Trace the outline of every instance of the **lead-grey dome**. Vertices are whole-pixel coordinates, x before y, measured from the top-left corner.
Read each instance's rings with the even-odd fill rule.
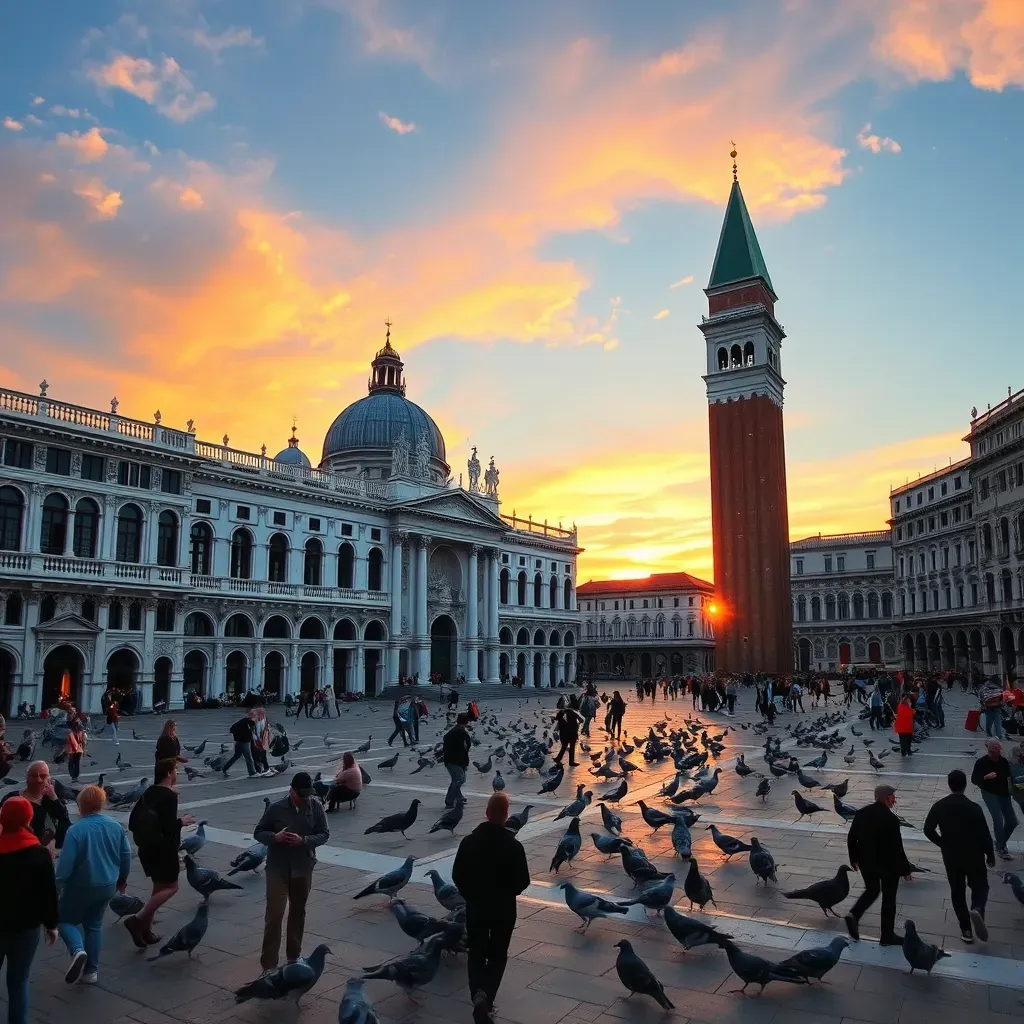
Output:
[[[299,449],[299,440],[296,436],[296,427],[293,423],[292,434],[288,441],[288,446],[274,457],[275,461],[287,464],[301,466],[305,468],[310,468],[310,459]]]

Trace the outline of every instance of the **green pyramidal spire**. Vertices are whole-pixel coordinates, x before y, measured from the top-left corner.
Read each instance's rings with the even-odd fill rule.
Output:
[[[738,181],[734,180],[730,194],[708,288],[713,289],[750,279],[761,278],[774,296],[774,290]]]

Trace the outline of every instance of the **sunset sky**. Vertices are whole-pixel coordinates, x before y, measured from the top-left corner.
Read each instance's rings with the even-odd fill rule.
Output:
[[[123,414],[183,427],[193,417],[200,437],[273,452],[284,446],[294,413],[302,446],[316,464],[326,427],[342,408],[365,393],[368,364],[390,318],[413,398],[439,422],[457,478],[474,443],[501,468],[503,510],[580,527],[580,580],[674,570],[712,576],[703,339],[697,328],[730,182],[730,139],[737,141],[741,182],[779,299],[775,312],[789,334],[783,347],[791,535],[882,528],[889,488],[961,456],[970,413],[1024,386],[1020,309],[1024,223],[1024,3],[1019,0],[549,0],[483,3],[471,0],[53,0],[0,5],[0,385],[33,392],[46,376],[51,397],[105,408],[116,393]]]

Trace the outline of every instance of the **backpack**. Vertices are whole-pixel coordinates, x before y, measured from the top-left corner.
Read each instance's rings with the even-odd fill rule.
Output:
[[[138,849],[151,848],[160,844],[164,838],[162,826],[159,818],[155,811],[146,803],[144,795],[138,801],[131,812],[129,820],[129,828]]]
[[[280,734],[276,734],[271,740],[269,750],[270,754],[275,757],[283,758],[289,750],[290,746],[288,738]]]

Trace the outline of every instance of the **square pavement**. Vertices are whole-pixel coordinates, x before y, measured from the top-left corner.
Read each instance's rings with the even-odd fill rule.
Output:
[[[898,811],[918,828],[903,831],[908,855],[924,871],[900,886],[897,925],[911,917],[922,935],[952,953],[930,976],[908,975],[901,950],[877,947],[877,905],[864,916],[862,942],[850,946],[823,986],[770,985],[761,997],[741,997],[724,954],[716,948],[681,949],[659,919],[633,907],[627,917],[596,921],[582,937],[556,886],[561,879],[622,899],[633,894],[618,857],[604,858],[592,845],[588,833],[603,831],[596,799],[609,788],[589,774],[585,754],[554,795],[540,795],[537,773],[503,772],[513,811],[533,803],[530,822],[521,833],[534,883],[519,903],[519,916],[496,1019],[521,1024],[610,1024],[654,1021],[919,1024],[921,1014],[948,1009],[978,1024],[1024,1017],[1023,908],[1002,881],[1002,871],[1020,869],[1020,843],[1010,843],[1018,859],[990,872],[989,942],[964,947],[950,903],[939,852],[918,832],[930,804],[946,792],[945,776],[954,766],[969,770],[982,749],[981,737],[962,728],[973,699],[958,690],[947,695],[947,728],[934,734],[910,760],[890,752],[880,773],[869,768],[865,738],[877,753],[896,742],[891,732],[870,733],[854,706],[843,727],[853,745],[855,762],[843,763],[848,746],[831,754],[827,768],[807,770],[822,781],[851,780],[846,803],[866,804],[877,780],[898,786]],[[359,758],[373,779],[353,808],[330,814],[331,839],[321,851],[307,911],[304,951],[324,940],[332,949],[324,975],[297,1011],[289,1004],[249,1002],[236,1007],[232,990],[258,976],[265,888],[261,875],[236,876],[245,891],[215,893],[198,963],[176,953],[150,963],[108,913],[98,986],[66,986],[64,946],[40,949],[32,969],[31,1021],[41,1024],[213,1024],[301,1019],[305,1024],[335,1022],[347,978],[412,948],[381,897],[351,900],[368,881],[413,854],[418,862],[403,898],[420,910],[441,917],[424,871],[432,866],[449,878],[457,841],[481,820],[493,773],[468,769],[466,813],[455,837],[427,831],[440,814],[449,777],[440,764],[413,775],[417,754],[405,751],[394,770],[377,770],[376,763],[390,755],[391,704],[369,702],[343,706],[340,719],[282,719],[281,707],[267,713],[288,728],[295,768],[332,775],[341,753],[371,739],[371,750]],[[844,932],[841,919],[825,918],[816,905],[785,899],[780,893],[832,875],[846,859],[845,825],[831,809],[831,795],[808,793],[828,810],[798,822],[790,786],[776,779],[766,803],[754,797],[758,777],[740,778],[732,771],[737,753],[761,771],[763,737],[753,731],[753,691],[742,692],[735,718],[694,712],[689,699],[628,702],[625,742],[644,737],[653,722],[699,717],[714,735],[728,726],[720,786],[699,802],[692,849],[715,892],[714,923],[751,951],[775,960]],[[265,798],[284,794],[289,776],[249,780],[240,761],[225,781],[205,767],[202,779],[180,782],[180,810],[208,820],[208,842],[197,859],[223,873],[239,850],[248,846]],[[445,960],[417,1006],[389,982],[368,981],[365,992],[385,1024],[446,1024],[471,1020],[464,956]],[[124,718],[119,748],[105,738],[92,738],[81,782],[103,780],[125,790],[151,772],[154,747],[162,717]],[[665,807],[658,790],[673,774],[671,763],[643,766],[618,810],[626,833],[662,869],[677,872],[677,909],[689,913],[682,886],[686,866],[673,853],[666,829],[652,834],[634,801]],[[528,692],[484,705],[471,758],[483,764],[500,741],[483,727],[495,714],[500,727],[521,719],[544,734],[558,693]],[[646,996],[628,998],[615,973],[615,941],[627,937],[663,983],[676,1008],[670,1017]],[[566,823],[553,820],[581,781],[596,795],[581,824],[585,845],[573,864],[551,873],[548,865]],[[743,854],[727,860],[712,843],[709,823],[745,841],[755,834],[778,861],[778,884],[758,885]],[[208,739],[207,756],[232,742],[227,729],[241,712],[226,710],[176,713],[184,746]],[[157,931],[168,937],[190,919],[199,900],[181,875],[181,890],[159,915]],[[363,834],[380,817],[406,809],[414,796],[423,802],[408,837]],[[826,712],[806,702],[806,714],[781,714],[773,731],[804,763],[819,751],[795,745],[789,730]],[[444,713],[433,701],[419,747],[428,751],[447,725]],[[128,891],[145,897],[149,887],[136,862]],[[602,751],[607,739],[594,722],[591,753]],[[118,752],[134,769],[111,768]],[[861,888],[854,873],[847,909]],[[834,697],[828,713],[843,711]]]

